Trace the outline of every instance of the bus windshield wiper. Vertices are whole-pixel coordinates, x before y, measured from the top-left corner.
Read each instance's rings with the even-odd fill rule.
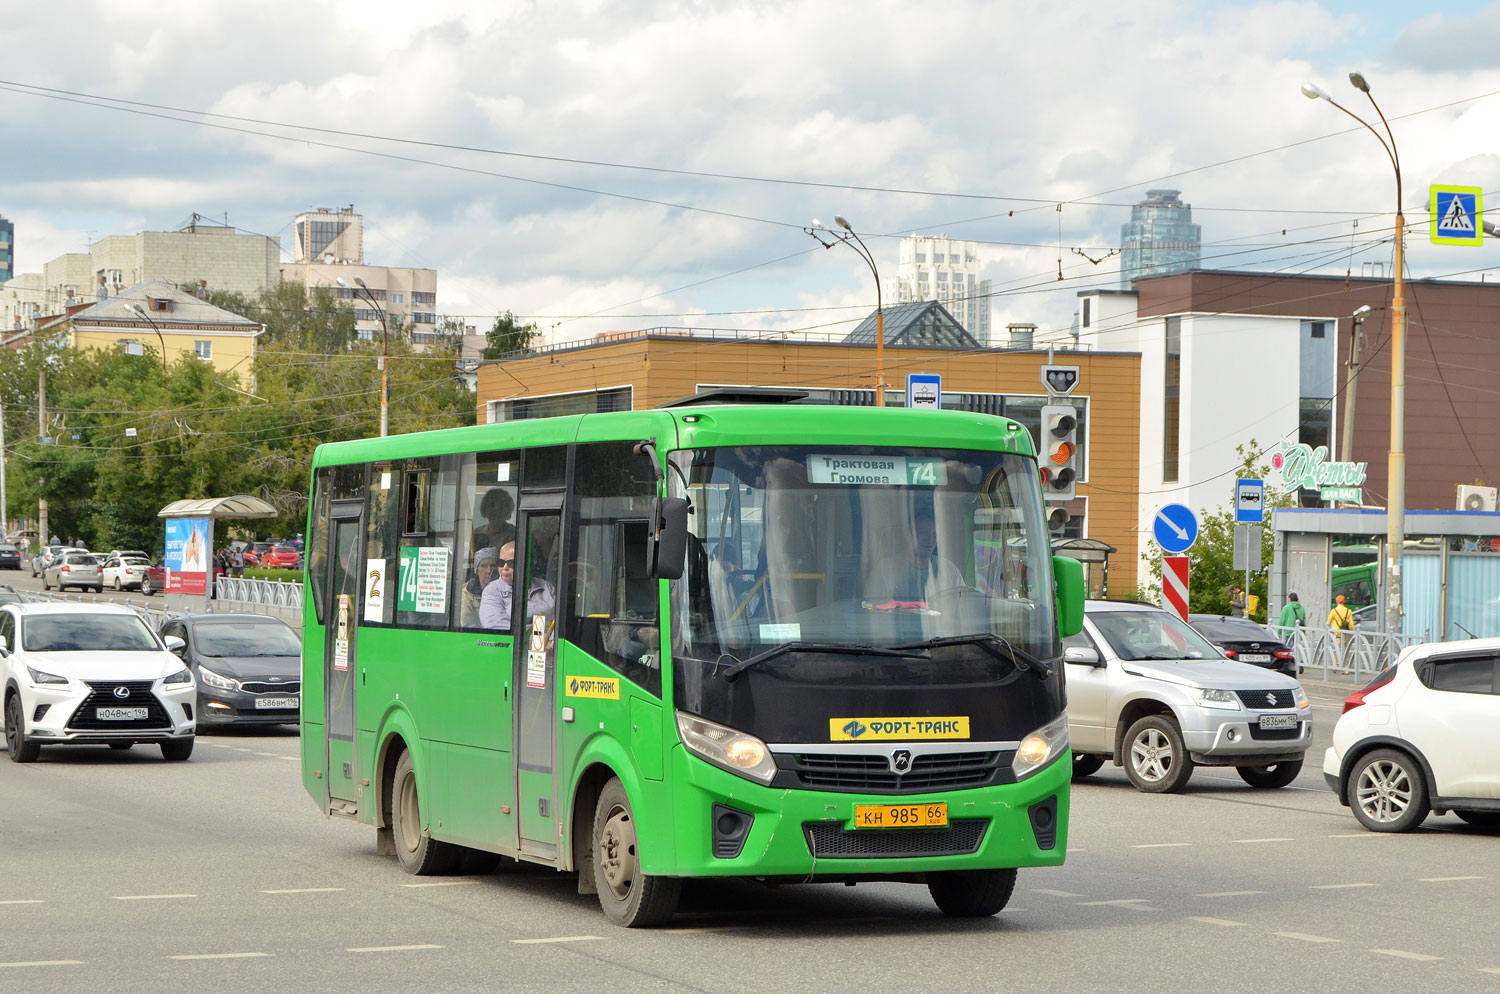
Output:
[[[811,642],[807,641],[788,641],[737,662],[725,669],[721,674],[726,682],[733,682],[742,671],[789,652],[819,652],[921,659],[930,659],[926,651],[918,651],[913,647],[893,647],[889,648],[856,644]]]
[[[973,645],[984,647],[1001,658],[1009,659],[1019,671],[1031,671],[1040,679],[1045,680],[1054,674],[1052,666],[1027,652],[1016,647],[1009,641],[992,633],[974,633],[976,634],[941,637],[897,647],[899,649],[929,649],[946,646]]]

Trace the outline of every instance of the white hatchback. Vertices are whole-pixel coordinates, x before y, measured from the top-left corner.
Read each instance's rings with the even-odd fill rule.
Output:
[[[171,650],[179,639],[160,640],[134,611],[120,605],[44,603],[0,606],[0,662],[3,666],[5,738],[10,759],[22,763],[36,761],[43,745],[74,744],[105,744],[121,750],[141,742],[159,744],[167,760],[186,760],[194,749],[196,685],[190,672]]]
[[[1366,828],[1383,833],[1414,830],[1430,813],[1454,813],[1471,825],[1500,826],[1500,639],[1490,638],[1412,646],[1365,688],[1350,696],[1333,732],[1333,744],[1325,753],[1323,771],[1326,782]]]

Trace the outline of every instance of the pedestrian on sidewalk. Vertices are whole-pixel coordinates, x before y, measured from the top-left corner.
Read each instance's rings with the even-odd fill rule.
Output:
[[[1244,618],[1246,615],[1246,601],[1245,592],[1237,585],[1232,585],[1230,589],[1230,615],[1237,618]]]
[[[1289,594],[1288,601],[1281,611],[1278,623],[1281,628],[1287,630],[1300,626],[1306,626],[1306,610],[1300,603],[1298,595],[1294,592]]]

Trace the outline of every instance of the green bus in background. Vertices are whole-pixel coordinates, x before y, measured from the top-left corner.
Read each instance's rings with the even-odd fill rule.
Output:
[[[377,846],[413,874],[488,871],[504,856],[573,871],[614,923],[641,927],[671,917],[683,878],[754,877],[771,883],[899,880],[923,883],[948,915],[991,916],[1007,904],[1019,867],[1061,865],[1066,851],[1070,776],[1061,639],[1082,628],[1083,583],[1079,563],[1052,558],[1033,445],[1023,426],[999,417],[938,411],[708,402],[695,398],[663,410],[571,416],[323,445],[315,453],[308,532],[301,760],[304,785],[323,812],[375,826]]]

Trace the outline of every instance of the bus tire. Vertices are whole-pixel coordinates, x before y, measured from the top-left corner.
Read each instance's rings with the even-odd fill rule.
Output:
[[[391,817],[396,856],[403,870],[412,875],[436,875],[450,872],[458,862],[459,847],[434,839],[424,830],[414,767],[410,751],[404,751],[398,763],[393,777],[391,808]]]
[[[950,917],[991,917],[1004,908],[1012,895],[1017,877],[1017,870],[1012,868],[967,871],[950,871],[927,874],[929,892],[934,902],[943,914]]]
[[[618,778],[612,778],[603,787],[596,806],[592,834],[592,863],[601,908],[610,921],[623,927],[645,927],[667,922],[675,912],[680,898],[681,884],[680,879],[645,875],[641,872],[634,819],[628,795]]]

